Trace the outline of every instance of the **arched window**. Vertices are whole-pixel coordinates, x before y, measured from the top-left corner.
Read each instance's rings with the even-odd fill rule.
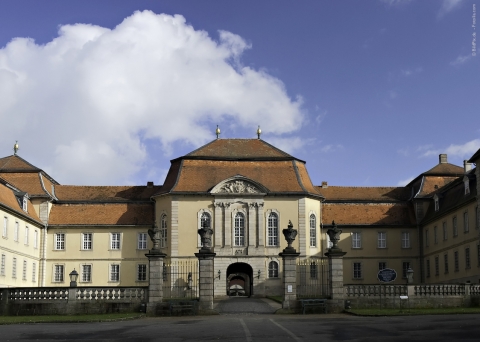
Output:
[[[277,214],[273,212],[269,214],[268,218],[267,239],[268,246],[278,246],[278,216]]]
[[[314,214],[311,214],[310,217],[310,247],[317,247],[317,243],[316,218]]]
[[[278,278],[278,263],[275,261],[271,261],[269,262],[268,273],[268,277],[271,278]]]
[[[161,217],[160,226],[160,248],[164,248],[167,247],[167,217],[164,213]]]
[[[203,212],[201,216],[201,227],[211,228],[211,218],[209,213],[205,212]]]
[[[237,246],[244,246],[245,242],[245,219],[243,214],[241,213],[236,213],[235,217],[234,228],[234,245]]]

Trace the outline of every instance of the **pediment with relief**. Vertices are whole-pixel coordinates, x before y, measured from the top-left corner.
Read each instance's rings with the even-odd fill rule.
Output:
[[[269,191],[263,186],[243,176],[236,176],[225,180],[216,185],[211,191],[212,194],[263,194]]]

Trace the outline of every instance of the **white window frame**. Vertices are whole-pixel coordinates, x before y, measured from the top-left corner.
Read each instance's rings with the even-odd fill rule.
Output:
[[[83,251],[89,250],[93,250],[93,233],[91,232],[83,232],[82,235],[82,243],[81,250],[85,250]]]
[[[24,244],[25,245],[29,245],[29,228],[27,225],[25,228]]]
[[[120,280],[120,264],[116,263],[114,264],[110,264],[109,271],[109,281],[112,282],[119,282]]]
[[[93,265],[91,264],[83,264],[82,263],[81,268],[80,282],[85,283],[91,283],[92,281]]]
[[[387,262],[383,261],[379,261],[381,262],[378,262],[378,270],[380,271],[387,268]]]
[[[32,264],[32,282],[36,283],[36,264],[34,261]]]
[[[137,264],[136,281],[143,282],[147,281],[148,279],[148,267],[146,263],[141,263],[143,264]]]
[[[279,222],[280,218],[278,212],[275,210],[268,210],[267,213],[267,238],[266,243],[267,241],[267,246],[271,247],[275,247],[279,246]]]
[[[246,238],[246,216],[244,212],[242,211],[235,211],[232,213],[233,219],[233,232],[232,236],[233,240],[233,245],[237,247],[241,247],[245,246]],[[237,227],[237,216],[242,219],[241,220],[242,224],[241,226],[239,223]]]
[[[463,178],[465,191],[464,193],[465,195],[469,195],[470,194],[469,179],[467,176],[463,176],[465,177]]]
[[[28,198],[25,194],[23,197],[22,203],[22,207],[23,211],[28,212]]]
[[[8,236],[8,217],[4,216],[3,225],[2,236],[3,238],[7,238]]]
[[[27,260],[23,260],[22,276],[22,280],[25,281],[27,280],[27,266],[28,268]]]
[[[147,248],[147,233],[143,232],[141,232],[137,234],[137,249],[140,250],[146,250]]]
[[[16,270],[17,264],[17,258],[15,257],[13,257],[12,264],[12,278],[16,279],[16,274],[17,268]]]
[[[66,234],[62,232],[59,232],[54,234],[54,250],[65,250],[66,244]]]
[[[202,228],[202,225],[205,220],[209,218],[209,221],[207,221],[208,225],[209,228],[213,229],[212,224],[212,212],[208,209],[202,209],[198,211],[197,216],[197,231]],[[201,239],[199,234],[197,232],[197,245],[198,247],[202,247]]]
[[[65,265],[63,264],[53,264],[52,281],[52,282],[57,283],[63,283],[65,280]]]
[[[167,239],[168,235],[167,231],[168,225],[168,218],[166,214],[162,214],[161,216],[160,223],[160,240],[159,247],[162,248],[166,248],[167,246]]]
[[[19,222],[17,221],[15,221],[14,230],[14,241],[17,242],[19,241]]]
[[[402,232],[402,247],[403,249],[407,249],[410,248],[411,244],[410,243],[410,232]]]
[[[276,261],[273,260],[269,262],[268,267],[268,278],[278,278],[279,276],[279,263]]]
[[[435,195],[434,198],[434,206],[435,212],[438,212],[439,210],[439,199],[437,195]]]
[[[316,248],[317,246],[317,221],[315,213],[311,212],[309,216],[309,221],[310,243],[310,247],[312,248]]]
[[[4,254],[1,255],[0,270],[0,276],[5,276],[6,270],[6,255]]]
[[[377,235],[377,248],[382,249],[383,249],[387,248],[387,244],[386,241],[387,237],[386,232],[378,232]]]
[[[111,232],[110,235],[110,250],[121,250],[121,233],[117,232]]]
[[[362,247],[362,245],[361,232],[353,232],[351,233],[352,243],[352,249],[361,249]]]

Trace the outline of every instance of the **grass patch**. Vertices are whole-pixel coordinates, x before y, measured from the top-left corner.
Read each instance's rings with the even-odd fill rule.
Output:
[[[390,316],[413,315],[431,315],[454,314],[480,314],[480,307],[471,307],[469,308],[433,308],[397,309],[352,309],[346,310],[347,313],[351,313],[356,315],[365,316]]]
[[[39,323],[67,323],[90,322],[99,322],[114,321],[134,319],[140,318],[145,316],[145,314],[139,313],[111,313],[113,314],[108,314],[74,315],[60,315],[16,316],[0,316],[0,325],[9,324],[16,324]]]
[[[266,296],[266,298],[270,299],[281,304],[282,304],[283,301],[283,297],[281,296]]]

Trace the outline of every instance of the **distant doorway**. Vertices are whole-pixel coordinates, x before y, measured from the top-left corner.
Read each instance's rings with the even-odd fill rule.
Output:
[[[229,265],[227,269],[227,296],[245,296],[250,297],[253,293],[253,269],[249,264],[245,263],[234,263]]]

